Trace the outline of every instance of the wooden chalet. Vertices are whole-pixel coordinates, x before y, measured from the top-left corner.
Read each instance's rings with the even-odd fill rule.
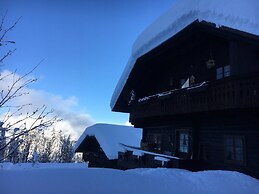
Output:
[[[121,92],[112,110],[118,112],[125,112],[130,114],[130,121],[135,127],[143,128],[143,134],[141,148],[148,151],[181,158],[181,160],[170,160],[170,166],[195,170],[215,169],[240,171],[259,179],[259,46],[259,36],[222,26],[218,28],[215,24],[196,20],[161,44],[137,59]]]

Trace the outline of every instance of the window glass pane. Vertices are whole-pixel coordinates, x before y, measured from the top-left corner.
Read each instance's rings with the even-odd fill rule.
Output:
[[[237,136],[229,136],[225,137],[225,154],[226,160],[235,161],[241,163],[244,161],[244,152],[243,147],[244,142],[243,137]]]
[[[220,67],[216,69],[216,78],[219,79],[223,78],[223,69],[224,68]]]
[[[224,67],[224,77],[226,77],[230,76],[230,65],[228,65]]]
[[[226,160],[234,160],[234,156],[233,147],[228,147],[224,148],[227,150],[225,150]]]
[[[226,136],[228,137],[225,137],[225,145],[228,147],[233,147],[234,145],[234,138],[230,136]]]
[[[235,139],[235,146],[238,147],[243,147],[243,141],[242,137],[240,137],[236,136]]]
[[[226,137],[225,138],[225,154],[226,160],[234,160],[234,138],[232,136],[228,136]]]
[[[243,151],[243,138],[238,136],[236,136],[235,139],[235,159],[238,161],[243,161],[244,156]]]
[[[188,147],[189,143],[188,134],[186,133],[180,133],[179,138],[179,151],[181,152],[188,153]]]
[[[238,161],[243,161],[243,148],[242,147],[240,148],[236,147],[235,150],[235,160]]]

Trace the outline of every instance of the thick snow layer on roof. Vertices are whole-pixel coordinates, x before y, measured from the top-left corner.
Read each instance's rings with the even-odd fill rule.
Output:
[[[78,140],[75,146],[76,150],[86,137],[87,136],[95,136],[101,147],[109,159],[117,159],[118,157],[118,152],[121,151],[125,151],[125,147],[120,144],[124,144],[137,147],[140,147],[140,143],[142,138],[142,131],[141,129],[128,126],[119,125],[107,124],[96,124],[94,125],[89,127],[85,129],[85,130]]]
[[[193,0],[178,0],[168,12],[163,15],[146,29],[140,35],[135,42],[132,49],[132,53],[130,58],[113,94],[111,102],[111,108],[113,108],[123,88],[134,65],[137,59],[138,58],[162,43],[190,24],[195,20],[211,22],[216,24],[218,26],[225,26],[242,31],[257,35],[259,35],[259,1],[257,0]]]

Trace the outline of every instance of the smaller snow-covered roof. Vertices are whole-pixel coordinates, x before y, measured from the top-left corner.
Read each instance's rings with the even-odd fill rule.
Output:
[[[141,129],[128,126],[109,124],[95,124],[85,129],[85,130],[78,140],[75,146],[75,150],[77,150],[87,136],[94,136],[100,145],[102,149],[108,158],[109,159],[117,159],[118,157],[118,152],[123,151],[125,151],[125,147],[120,144],[132,145],[130,146],[140,147],[140,143],[142,138],[142,131]]]

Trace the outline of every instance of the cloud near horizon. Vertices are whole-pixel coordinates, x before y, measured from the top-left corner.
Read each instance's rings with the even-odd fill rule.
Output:
[[[32,104],[29,106],[27,106],[22,109],[22,113],[27,114],[25,113],[33,111],[37,108],[46,105],[49,110],[52,109],[56,112],[54,114],[58,115],[62,120],[52,126],[57,130],[62,130],[65,135],[71,135],[72,139],[76,140],[84,130],[87,127],[93,124],[94,121],[90,114],[85,112],[81,112],[73,111],[79,107],[78,99],[74,95],[68,98],[64,98],[60,95],[53,94],[46,91],[34,89],[29,86],[23,88],[21,92],[28,92],[28,95],[20,96],[11,100],[8,104],[10,106],[28,104]],[[0,90],[6,92],[13,82],[16,79],[21,75],[15,74],[4,79],[0,80]],[[0,79],[12,72],[5,70],[0,72]],[[4,115],[4,114],[7,109],[1,107],[0,113],[0,117]],[[33,79],[33,76],[29,76],[26,80]],[[21,80],[19,84],[23,84],[25,80]],[[12,118],[13,120],[18,119],[18,115],[17,118]]]

